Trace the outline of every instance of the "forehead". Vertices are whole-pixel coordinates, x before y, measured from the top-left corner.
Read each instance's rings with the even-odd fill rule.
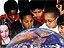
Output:
[[[12,15],[16,14],[16,10],[12,10],[7,13],[11,15],[12,13]]]
[[[33,10],[33,12],[37,12],[42,10],[43,9],[39,9],[37,8]]]
[[[64,27],[64,25],[59,25],[57,26]]]
[[[27,15],[22,18],[26,20],[27,19],[28,20],[33,18],[32,15]]]
[[[45,13],[45,18],[54,18],[54,13]]]
[[[4,30],[9,28],[5,25],[0,25],[0,30]]]

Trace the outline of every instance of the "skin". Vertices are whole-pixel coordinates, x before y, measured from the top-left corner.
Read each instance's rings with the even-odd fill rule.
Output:
[[[63,25],[59,25],[59,31],[61,35],[64,35],[64,26]]]
[[[7,15],[10,20],[14,21],[17,17],[17,15],[16,10],[13,10],[9,11]]]
[[[40,19],[43,13],[43,10],[41,9],[36,8],[36,9],[32,11],[32,14],[39,19]]]
[[[57,18],[54,17],[54,13],[45,13],[45,22],[47,27],[50,28],[55,28],[57,25]]]
[[[32,28],[34,21],[31,15],[26,15],[25,17],[24,15],[22,22],[25,28],[28,29]]]
[[[60,13],[61,15],[64,14],[64,10],[63,9]]]
[[[5,25],[0,25],[0,33],[3,40],[6,40],[7,39],[9,34],[9,30],[7,26]]]

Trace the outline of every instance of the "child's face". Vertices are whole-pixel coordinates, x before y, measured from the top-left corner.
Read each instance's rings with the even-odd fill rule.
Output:
[[[62,16],[63,13],[64,15],[64,10],[63,10],[60,12]]]
[[[64,26],[62,25],[59,26],[59,31],[61,35],[64,35]]]
[[[57,18],[54,17],[54,13],[45,13],[45,22],[48,28],[55,28],[57,25]]]
[[[10,19],[13,21],[17,18],[17,15],[16,10],[12,10],[10,11],[9,11],[7,15],[9,18]]]
[[[43,10],[41,9],[36,8],[36,9],[32,11],[33,15],[38,18],[40,18],[42,16],[43,12]]]
[[[32,28],[34,21],[33,22],[33,17],[30,15],[26,15],[25,17],[24,15],[23,21],[22,21],[25,28],[28,29]]]
[[[9,30],[7,26],[5,25],[0,25],[0,33],[3,40],[6,40],[7,39],[9,34]]]

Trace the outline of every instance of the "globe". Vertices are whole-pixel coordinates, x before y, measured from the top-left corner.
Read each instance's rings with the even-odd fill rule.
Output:
[[[63,48],[64,46],[64,38],[58,33],[57,33],[54,31],[44,28],[31,28],[33,29],[29,29],[22,31],[13,38],[7,46],[6,48]]]

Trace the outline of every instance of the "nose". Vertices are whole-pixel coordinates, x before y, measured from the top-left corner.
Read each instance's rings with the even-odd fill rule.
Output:
[[[49,22],[46,22],[47,25],[50,25]]]
[[[31,26],[31,22],[29,22],[28,25]]]
[[[13,14],[12,16],[13,20],[15,17]]]
[[[59,28],[59,31],[62,32],[62,28]]]
[[[38,12],[37,11],[36,16],[38,16]]]
[[[5,37],[6,33],[6,32],[4,32],[3,34]]]

